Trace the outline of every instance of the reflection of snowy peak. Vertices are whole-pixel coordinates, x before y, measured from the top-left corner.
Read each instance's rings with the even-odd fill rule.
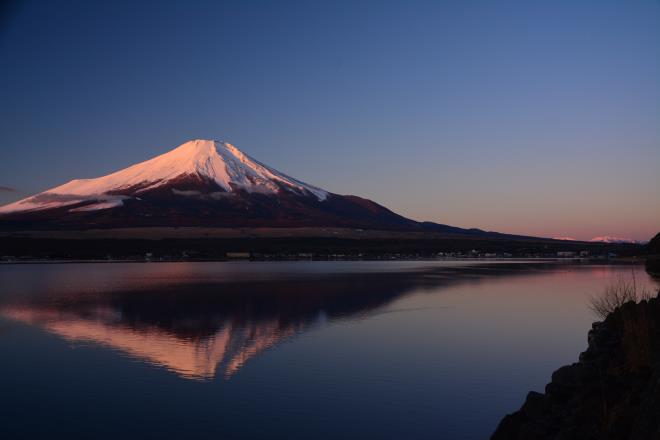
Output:
[[[76,204],[88,200],[95,201],[93,205],[76,208],[77,211],[114,208],[122,205],[127,196],[139,196],[139,194],[185,177],[206,180],[217,185],[218,192],[230,192],[242,189],[247,192],[276,193],[282,189],[303,195],[312,195],[321,200],[326,198],[327,192],[296,180],[262,164],[246,155],[229,143],[206,140],[193,140],[185,143],[165,154],[102,177],[90,179],[77,179],[34,196],[0,208],[0,213],[47,209]]]
[[[283,324],[275,320],[249,324],[247,328],[236,326],[229,322],[225,323],[214,333],[203,338],[182,338],[157,328],[145,328],[139,331],[117,321],[116,314],[113,310],[92,310],[84,317],[71,313],[46,308],[40,309],[6,308],[0,313],[5,317],[41,327],[72,342],[93,342],[116,349],[134,357],[165,368],[185,378],[194,379],[212,379],[219,368],[224,378],[228,379],[253,357],[283,340],[292,336],[303,329],[303,325]]]

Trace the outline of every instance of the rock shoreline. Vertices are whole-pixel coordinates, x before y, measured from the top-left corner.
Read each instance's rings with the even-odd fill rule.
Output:
[[[553,373],[551,382],[546,385],[545,393],[530,392],[520,410],[506,416],[499,425],[490,440],[578,440],[612,440],[616,439],[635,440],[660,439],[660,299],[656,298],[638,303],[628,302],[609,314],[603,322],[594,323],[588,335],[588,349],[581,354],[577,363],[562,367]]]

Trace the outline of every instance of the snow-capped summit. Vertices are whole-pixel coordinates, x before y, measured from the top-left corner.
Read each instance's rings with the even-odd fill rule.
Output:
[[[160,182],[165,182],[184,175],[195,175],[209,178],[214,181],[228,193],[236,189],[242,189],[248,192],[278,192],[281,188],[302,193],[311,193],[321,200],[327,198],[327,192],[318,188],[301,182],[264,165],[245,154],[233,145],[229,143],[210,140],[194,140],[185,143],[171,151],[148,161],[141,163],[115,174],[119,178],[126,178],[130,181],[142,180],[151,182],[155,182],[151,187],[158,186]]]
[[[344,228],[366,230],[423,232],[474,237],[507,237],[502,234],[474,229],[466,229],[429,222],[418,222],[400,215],[373,201],[356,196],[335,194],[305,183],[278,171],[252,158],[230,143],[200,139],[187,142],[161,155],[102,177],[87,179],[77,179],[19,201],[0,207],[0,230],[27,231],[110,229],[163,227],[244,228]]]
[[[334,194],[286,175],[252,158],[229,143],[211,140],[192,140],[156,157],[102,177],[87,179],[78,179],[0,208],[0,227],[12,229],[69,229],[184,226],[233,228],[238,227],[342,227],[379,229],[418,230],[424,228],[419,223],[401,216],[374,202],[354,196]]]
[[[618,237],[612,236],[597,236],[588,241],[593,242],[607,243],[611,244],[613,243],[620,244],[642,244],[647,243],[644,241],[636,240],[629,238]]]
[[[94,204],[72,209],[87,210],[107,209],[119,206],[129,197],[137,197],[141,194],[170,183],[190,179],[202,180],[217,185],[216,191],[229,193],[242,190],[251,193],[269,193],[274,194],[280,191],[289,191],[302,195],[312,195],[322,202],[329,194],[323,190],[299,181],[262,164],[245,154],[230,143],[208,140],[191,140],[164,154],[102,177],[89,179],[76,179],[65,184],[0,208],[0,213],[40,210],[78,204],[85,201],[94,200]]]

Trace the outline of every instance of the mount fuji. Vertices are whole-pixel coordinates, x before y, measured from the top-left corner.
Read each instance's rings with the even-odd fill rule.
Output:
[[[138,200],[156,190],[170,189],[174,195],[189,197],[204,195],[214,199],[220,199],[232,193],[236,195],[242,191],[249,193],[275,194],[282,190],[302,195],[312,195],[319,200],[327,199],[327,192],[298,181],[260,163],[246,155],[229,143],[203,140],[194,140],[183,144],[165,154],[102,177],[90,179],[77,179],[20,201],[0,207],[0,214],[39,211],[67,207],[69,212],[91,211],[121,207],[130,199]]]
[[[22,200],[0,207],[0,227],[12,229],[72,229],[146,227],[331,227],[388,230],[433,230],[445,232],[484,232],[410,220],[372,201],[352,195],[338,195],[300,181],[263,164],[244,153],[230,143],[211,140],[191,140],[164,154],[105,176],[89,179],[77,179]]]

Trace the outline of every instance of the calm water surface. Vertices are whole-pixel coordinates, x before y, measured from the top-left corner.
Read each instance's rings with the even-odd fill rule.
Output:
[[[511,262],[275,262],[263,263],[56,264],[0,266],[0,437],[5,438],[169,438],[340,438],[487,439],[503,415],[518,408],[529,390],[542,390],[555,368],[574,361],[586,347],[586,333],[595,319],[588,307],[588,298],[619,277],[635,272],[638,283],[655,286],[640,266]]]

